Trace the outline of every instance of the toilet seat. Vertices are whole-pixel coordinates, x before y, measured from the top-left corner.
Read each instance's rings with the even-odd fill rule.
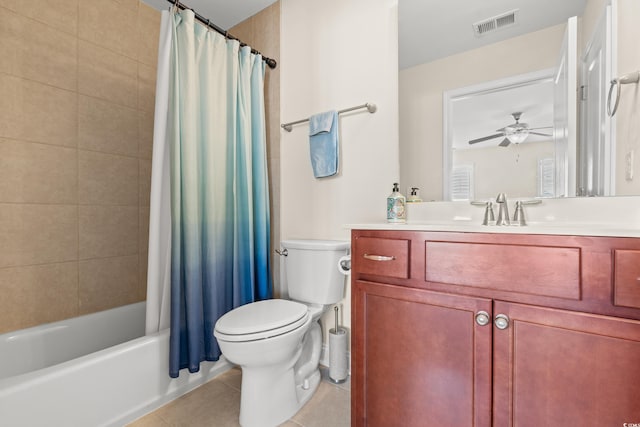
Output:
[[[284,334],[303,326],[307,321],[310,315],[308,307],[304,304],[288,300],[278,299],[273,299],[247,304],[237,308],[223,315],[216,323],[214,334],[217,339],[232,342],[244,342],[264,339]]]

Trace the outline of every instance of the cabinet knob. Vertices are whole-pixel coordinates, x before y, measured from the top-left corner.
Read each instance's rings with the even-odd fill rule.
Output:
[[[507,315],[501,314],[499,314],[495,316],[494,323],[497,328],[501,330],[507,329],[509,326],[510,320]]]
[[[475,320],[478,325],[483,326],[487,325],[490,321],[490,317],[488,313],[485,311],[478,311],[475,316]]]

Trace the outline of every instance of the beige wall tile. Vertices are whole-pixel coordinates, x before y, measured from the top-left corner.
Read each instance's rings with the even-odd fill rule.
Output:
[[[139,263],[138,265],[139,271],[138,293],[139,291],[138,297],[140,301],[145,301],[147,297],[147,275],[148,253],[146,252],[139,252]]]
[[[9,268],[0,268],[0,314],[0,333],[18,330],[44,323],[60,320],[78,315],[77,295],[78,291],[78,262],[61,263]]]
[[[77,203],[77,151],[74,149],[43,144],[12,140],[0,139],[0,202],[45,203],[68,204]]]
[[[138,66],[138,108],[144,111],[151,112],[155,112],[155,98],[156,76],[156,68],[139,63]]]
[[[0,55],[3,59],[0,63],[0,71],[9,74],[37,81],[68,90],[75,90],[77,85],[77,42],[74,36],[47,26],[38,24],[32,20],[21,16],[6,9],[0,8]]]
[[[156,67],[157,65],[159,39],[160,29],[161,15],[159,11],[140,1],[138,11],[138,60],[143,63],[150,66]]]
[[[81,0],[79,4],[78,29],[78,37],[133,59],[137,59],[137,43],[138,5],[137,1],[87,0]]]
[[[0,74],[0,127],[0,137],[74,147],[77,145],[77,98],[75,93],[45,85],[40,83],[11,76]]]
[[[280,3],[277,2],[264,9],[253,17],[253,26],[254,35],[250,45],[259,51],[264,55],[278,60],[279,52],[280,22]]]
[[[85,314],[125,305],[139,301],[138,270],[138,254],[129,256],[92,259],[79,262],[79,314]]]
[[[154,116],[154,112],[140,111],[138,113],[138,130],[139,142],[138,155],[140,158],[151,159],[153,151]]]
[[[139,218],[139,227],[140,231],[139,238],[139,281],[141,299],[146,299],[147,279],[148,253],[149,231],[149,217],[150,209],[147,207],[140,207]]]
[[[149,219],[150,211],[149,207],[141,207],[139,211],[139,249],[140,253],[144,253],[148,252],[149,232]]]
[[[83,94],[114,102],[117,104],[133,108],[137,108],[137,62],[127,57],[82,40],[79,41],[78,91]]]
[[[32,0],[0,0],[0,5],[6,8],[37,21],[48,26],[53,27],[71,34],[76,34],[77,30],[78,11],[78,0],[58,0],[54,1]]]
[[[151,177],[152,164],[151,160],[141,159],[139,161],[139,202],[140,206],[148,207],[150,203]]]
[[[76,206],[68,205],[5,204],[0,204],[0,260],[0,267],[21,266],[27,265],[69,261],[76,260],[78,255],[78,212]]]
[[[253,28],[254,24],[253,17],[251,17],[239,23],[233,27],[228,30],[234,37],[238,38],[243,41],[243,42],[253,46],[254,33]]]
[[[83,95],[79,95],[78,104],[78,148],[86,149],[108,153],[134,156],[138,156],[138,111],[134,109],[96,98]]]
[[[89,151],[79,150],[78,156],[79,160],[79,204],[106,205],[121,205],[138,206],[138,194],[139,190],[138,179],[138,158],[120,156]]]
[[[79,259],[87,259],[114,256],[134,255],[138,253],[138,206],[79,206]]]

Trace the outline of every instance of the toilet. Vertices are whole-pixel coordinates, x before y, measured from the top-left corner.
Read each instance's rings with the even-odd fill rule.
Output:
[[[328,308],[344,298],[345,278],[338,268],[340,258],[348,254],[349,242],[329,240],[288,240],[282,242],[286,277],[288,286],[289,299],[275,299],[256,302],[241,306],[225,314],[216,322],[214,333],[223,354],[227,360],[241,367],[242,373],[240,424],[244,427],[262,427],[277,426],[290,418],[312,397],[320,382],[319,362],[323,339],[319,319]]]

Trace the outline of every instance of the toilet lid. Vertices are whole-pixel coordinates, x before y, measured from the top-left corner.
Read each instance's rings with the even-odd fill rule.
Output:
[[[218,320],[215,326],[215,337],[230,341],[247,341],[266,338],[286,333],[303,325],[309,317],[308,309],[306,305],[292,301],[279,299],[272,299],[243,305],[225,314]]]

